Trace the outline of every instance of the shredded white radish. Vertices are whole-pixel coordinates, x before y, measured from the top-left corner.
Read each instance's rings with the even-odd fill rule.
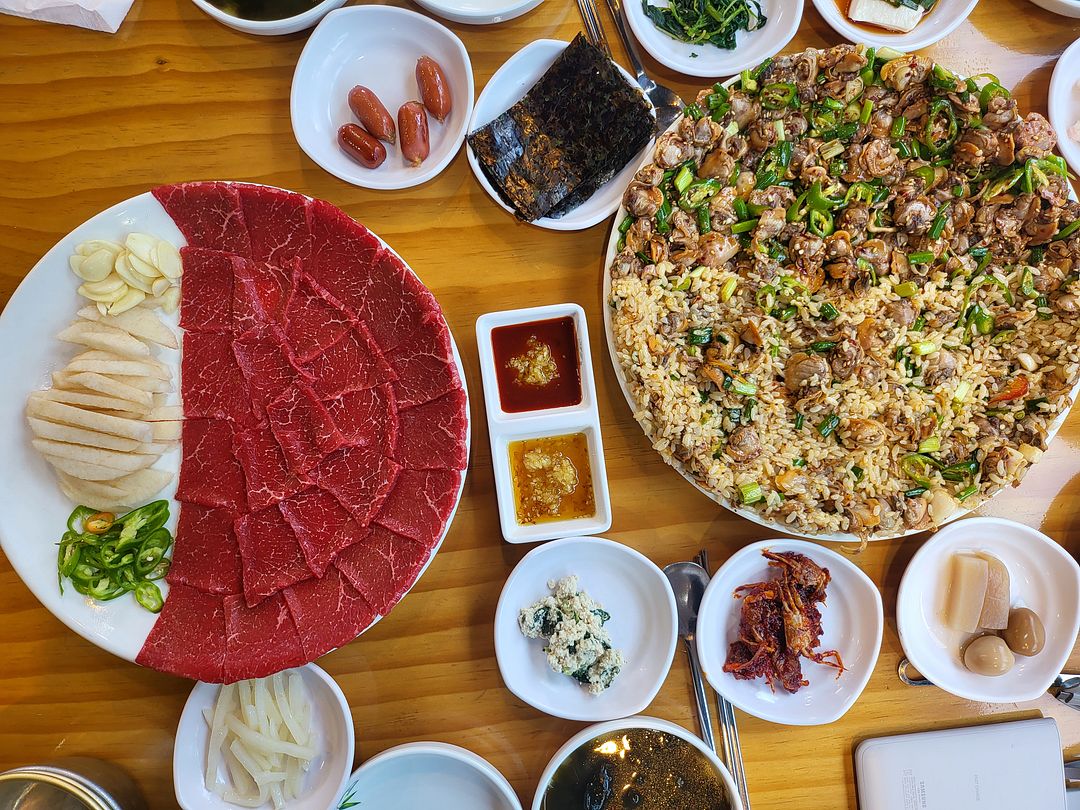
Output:
[[[302,795],[304,777],[319,751],[315,745],[311,725],[311,706],[301,675],[295,672],[277,674],[269,678],[244,681],[222,687],[214,707],[202,712],[210,730],[205,779],[206,787],[229,803],[244,807],[259,807],[269,802],[278,810]]]

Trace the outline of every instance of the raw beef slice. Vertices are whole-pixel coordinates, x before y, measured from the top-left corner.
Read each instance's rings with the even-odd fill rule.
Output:
[[[172,560],[167,579],[170,585],[181,584],[206,592],[225,595],[242,593],[242,570],[240,554],[233,527],[235,516],[227,510],[185,503],[181,505]]]
[[[335,399],[323,402],[348,446],[365,446],[381,449],[384,454],[393,457],[398,440],[399,421],[392,387],[387,384],[344,394]]]
[[[427,403],[461,387],[461,382],[453,356],[449,332],[443,320],[431,318],[418,327],[396,348],[386,356],[396,374],[395,391],[400,408],[406,408]]]
[[[378,613],[385,616],[414,583],[429,555],[429,549],[422,544],[376,524],[362,541],[343,551],[335,562],[336,567],[342,572]]]
[[[309,219],[309,201],[302,195],[276,188],[249,184],[236,184],[244,217],[249,229],[253,260],[282,268],[293,260],[308,261],[311,254],[311,233]]]
[[[331,567],[323,578],[308,580],[286,589],[284,595],[297,626],[306,658],[311,660],[352,641],[375,620],[376,614],[373,608],[336,568]]]
[[[181,390],[185,417],[228,419],[239,425],[251,426],[255,421],[247,395],[246,385],[233,353],[230,335],[214,333],[189,333],[184,336],[181,366]]]
[[[247,384],[251,401],[258,414],[263,415],[269,403],[284,391],[300,382],[304,382],[290,359],[290,352],[284,333],[275,325],[262,325],[251,329],[235,339],[232,348]]]
[[[309,387],[303,384],[294,384],[285,390],[266,407],[267,419],[292,471],[299,475],[308,471],[327,455],[343,445],[343,437],[337,429],[326,408]]]
[[[365,227],[331,204],[320,200],[311,202],[312,258],[307,270],[314,280],[352,313],[357,312],[363,300],[371,266],[381,247],[379,240]]]
[[[312,471],[312,475],[321,487],[331,493],[361,526],[367,526],[379,511],[394,485],[400,470],[396,462],[382,455],[377,448],[357,447],[343,447],[329,456]]]
[[[181,285],[180,326],[186,331],[227,332],[232,330],[233,279],[236,272],[236,265],[246,261],[240,257],[218,251],[195,247],[183,247],[180,251],[183,268],[183,281]]]
[[[318,488],[314,487],[281,502],[279,506],[286,520],[293,529],[303,551],[308,565],[316,576],[322,576],[331,562],[340,551],[361,540],[367,533],[332,495]]]
[[[239,194],[233,184],[222,182],[191,182],[154,188],[152,193],[173,220],[190,245],[208,248],[247,257],[252,255],[251,242],[240,205]]]
[[[233,317],[233,331],[237,336],[253,328],[272,323],[283,327],[286,322],[286,311],[300,274],[300,264],[296,259],[282,268],[264,263],[244,262],[236,266],[237,273],[234,278]]]
[[[170,586],[163,608],[136,659],[138,664],[164,672],[205,682],[216,683],[223,681],[224,673],[226,627],[222,596],[204,592],[179,583]]]
[[[305,476],[298,476],[291,472],[284,455],[268,426],[262,426],[235,433],[234,451],[243,468],[247,485],[247,501],[251,511],[257,511],[299,492],[313,482]]]
[[[303,665],[309,661],[304,652],[296,626],[283,595],[276,593],[254,608],[248,607],[242,596],[228,596],[224,598],[226,621],[226,656],[224,670],[224,682],[229,683],[244,679],[265,677],[285,669]]]
[[[467,438],[468,418],[466,393],[459,389],[426,404],[400,411],[398,415],[400,430],[395,458],[403,466],[410,469],[447,469],[462,470],[466,468],[468,455]]]
[[[379,254],[370,270],[363,294],[357,302],[344,302],[354,307],[359,318],[367,325],[380,349],[390,358],[393,350],[408,339],[410,335],[428,321],[443,322],[441,310],[433,296],[405,264],[393,253],[384,249]]]
[[[249,606],[254,606],[267,597],[290,585],[312,576],[294,532],[284,518],[279,508],[275,505],[261,511],[240,517],[235,524],[236,535],[242,560],[244,595]]]
[[[377,519],[377,523],[395,532],[416,540],[429,549],[435,546],[441,537],[451,513],[457,501],[462,476],[458,471],[442,470],[403,470]]]
[[[395,379],[395,374],[373,341],[365,326],[358,323],[334,344],[301,368],[312,380],[312,388],[321,399],[333,399],[346,392],[358,390],[389,382]]]
[[[233,429],[229,421],[217,419],[185,419],[182,428],[182,460],[176,497],[178,501],[225,508],[236,514],[246,510],[246,486],[242,468],[233,452]]]
[[[338,342],[344,334],[352,328],[352,319],[317,292],[310,281],[301,278],[286,309],[287,337],[294,354],[300,362],[307,362]]]

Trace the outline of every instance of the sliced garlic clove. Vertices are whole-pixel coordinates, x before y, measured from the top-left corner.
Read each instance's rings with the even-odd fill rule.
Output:
[[[123,290],[127,285],[123,278],[116,274],[111,274],[101,281],[85,283],[82,287],[93,293],[100,294],[107,294],[119,290]]]
[[[108,311],[108,315],[117,315],[137,306],[145,300],[146,295],[142,290],[136,289],[129,289],[122,297],[109,306]]]
[[[106,292],[100,292],[87,288],[94,286],[91,284],[84,284],[79,287],[77,291],[79,295],[92,301],[100,303],[111,303],[122,297],[129,289],[126,284],[122,284],[114,290]]]
[[[129,252],[136,256],[141,260],[147,263],[153,263],[153,252],[156,246],[157,238],[151,235],[143,233],[133,232],[128,234],[125,241],[125,246]]]
[[[108,314],[108,305],[104,302],[96,302],[96,307],[100,315],[104,316]]]
[[[128,285],[145,293],[151,293],[152,279],[147,279],[132,268],[130,261],[131,257],[126,251],[117,258],[114,267],[116,272]]]
[[[161,296],[171,285],[170,279],[165,278],[158,278],[153,281],[151,292],[155,296]]]
[[[84,258],[79,270],[75,273],[86,281],[97,282],[104,280],[112,272],[114,261],[112,254],[106,249],[102,248],[95,251]]]
[[[85,258],[82,254],[76,253],[69,257],[69,267],[75,275],[82,277],[80,275],[81,264]]]
[[[158,278],[162,275],[156,266],[149,261],[144,260],[134,253],[129,253],[127,257],[128,263],[134,271],[151,280]]]
[[[168,313],[175,313],[179,305],[180,287],[172,286],[161,296],[161,305],[163,310]]]
[[[118,254],[123,248],[121,244],[107,240],[94,239],[85,241],[76,247],[76,253],[87,256],[98,250],[104,249],[114,256]]]
[[[162,276],[171,279],[178,279],[182,273],[182,262],[178,251],[175,246],[164,240],[159,240],[155,252],[155,263]]]

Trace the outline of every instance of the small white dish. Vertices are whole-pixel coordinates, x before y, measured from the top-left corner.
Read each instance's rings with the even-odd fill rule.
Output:
[[[950,34],[969,17],[979,0],[939,0],[931,12],[923,18],[913,30],[907,33],[893,32],[871,26],[851,22],[835,0],[813,0],[813,4],[831,28],[851,43],[861,43],[873,47],[888,47],[907,53],[929,47]]]
[[[472,114],[474,90],[471,61],[462,41],[446,27],[416,12],[390,6],[364,5],[340,9],[329,14],[311,35],[300,56],[293,77],[290,101],[292,128],[299,145],[314,162],[333,175],[358,187],[387,190],[413,187],[436,177],[454,158],[462,144]],[[398,108],[407,101],[420,99],[415,77],[415,61],[424,54],[438,61],[449,83],[453,108],[442,124],[429,115],[430,155],[418,168],[408,164],[402,156],[399,143],[386,145],[388,158],[376,169],[367,169],[345,153],[338,143],[337,131],[344,124],[357,121],[348,104],[348,92],[359,83],[373,89],[395,121]]]
[[[297,15],[276,20],[249,20],[229,14],[206,0],[192,0],[192,2],[209,16],[229,27],[245,33],[266,36],[273,36],[289,34],[308,29],[315,25],[330,12],[344,5],[347,0],[324,0],[311,8]]]
[[[544,798],[549,784],[555,773],[567,758],[582,745],[596,738],[619,731],[642,728],[669,733],[689,743],[699,750],[719,773],[727,791],[730,810],[744,810],[737,788],[728,770],[714,751],[710,750],[697,736],[680,726],[665,720],[641,715],[595,724],[584,729],[569,739],[554,755],[541,775],[532,805],[531,810],[545,810]]]
[[[676,40],[662,31],[646,16],[641,0],[624,0],[627,18],[635,36],[648,53],[660,63],[683,74],[715,80],[720,77],[732,76],[782,51],[794,37],[803,16],[804,0],[762,0],[761,8],[768,21],[759,30],[738,32],[736,49],[726,50],[707,44],[690,44]],[[650,5],[666,5],[662,0],[649,0]]]
[[[900,582],[896,610],[898,631],[903,649],[913,666],[935,685],[959,697],[990,703],[1011,703],[1034,700],[1041,696],[1066,664],[1080,629],[1080,566],[1058,543],[1033,528],[1001,518],[981,517],[964,520],[946,527],[929,539],[913,556]],[[963,666],[959,650],[971,635],[945,628],[942,617],[951,555],[965,551],[984,551],[1003,561],[1010,574],[1012,607],[1028,607],[1040,617],[1046,629],[1046,647],[1034,657],[1016,656],[1012,670],[998,677],[975,675]]]
[[[508,59],[492,76],[478,98],[468,128],[470,133],[492,121],[519,101],[539,80],[569,43],[560,40],[542,39],[531,42]],[[617,174],[600,188],[587,200],[561,217],[544,217],[528,223],[546,229],[560,231],[571,231],[589,228],[607,218],[620,206],[623,193],[642,159],[652,147],[651,142]],[[472,148],[466,144],[469,165],[483,190],[502,208],[513,216],[515,210],[505,202],[486,177]],[[632,76],[620,66],[616,65],[633,88],[639,87]]]
[[[1080,120],[1080,38],[1059,57],[1051,79],[1048,96],[1048,116],[1057,136],[1059,150],[1071,167],[1074,172],[1080,172],[1080,143],[1069,136],[1068,129]],[[1073,16],[1080,17],[1080,0],[1072,4],[1076,12]]]
[[[543,0],[414,0],[423,8],[432,13],[451,21],[465,24],[484,25],[505,22],[523,15],[540,5]]]
[[[517,698],[550,715],[576,721],[598,721],[630,716],[646,709],[658,693],[671,666],[677,639],[677,611],[674,595],[662,571],[644,555],[624,545],[600,537],[569,537],[534,548],[520,561],[506,581],[497,606],[494,625],[496,659],[505,685]],[[623,651],[626,664],[611,686],[599,695],[593,695],[572,678],[552,670],[543,651],[543,640],[524,637],[518,626],[518,612],[552,593],[547,583],[572,575],[579,575],[578,587],[610,613],[611,619],[606,625],[614,648]]]
[[[777,724],[804,726],[828,724],[840,719],[860,697],[878,660],[883,630],[883,605],[878,589],[865,573],[844,556],[815,543],[787,538],[751,543],[729,558],[711,579],[700,606],[696,637],[703,673],[713,688],[746,713]],[[800,662],[807,685],[792,695],[779,686],[771,690],[765,679],[739,680],[723,670],[730,643],[737,638],[743,600],[732,597],[739,586],[777,578],[779,574],[761,554],[766,548],[775,552],[800,552],[830,572],[826,603],[821,609],[823,630],[818,651],[837,650],[846,669],[838,678],[834,668],[802,658]]]
[[[354,754],[354,730],[349,705],[339,686],[329,674],[314,663],[295,670],[300,673],[308,690],[312,708],[312,723],[318,746],[324,752],[313,761],[305,782],[306,791],[303,798],[289,803],[290,810],[325,810],[333,805],[349,777]],[[205,775],[209,730],[202,711],[212,707],[222,686],[200,682],[195,685],[184,707],[175,736],[173,759],[173,776],[176,799],[183,810],[234,810],[236,805],[225,801],[205,786]],[[268,801],[262,808],[273,807]],[[227,777],[222,766],[222,778]]]
[[[476,331],[501,527],[504,538],[510,543],[528,543],[568,536],[603,532],[610,528],[612,517],[587,324],[584,310],[578,304],[561,304],[485,314],[477,320]],[[571,316],[576,330],[582,399],[577,405],[509,413],[502,410],[492,342],[492,331],[500,327],[553,319]],[[585,432],[588,443],[595,511],[592,516],[525,525],[518,522],[509,457],[509,444],[514,441]]]
[[[465,748],[440,742],[416,742],[401,745],[385,750],[368,760],[354,772],[337,806],[376,810],[395,808],[438,808],[442,810],[521,810],[521,805],[511,786],[502,774],[483,758]]]
[[[1080,0],[1031,0],[1034,4],[1048,11],[1061,15],[1074,18],[1080,18]]]

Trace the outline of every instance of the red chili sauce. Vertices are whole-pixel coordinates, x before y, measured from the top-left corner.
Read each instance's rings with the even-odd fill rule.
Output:
[[[577,405],[582,399],[582,392],[576,328],[572,317],[568,316],[546,320],[493,328],[491,337],[501,406],[507,414]]]

